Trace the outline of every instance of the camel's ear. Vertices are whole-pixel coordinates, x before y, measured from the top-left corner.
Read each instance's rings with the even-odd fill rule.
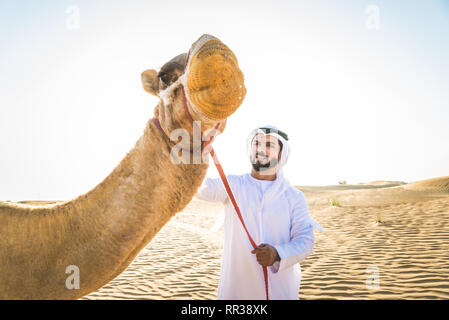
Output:
[[[149,93],[155,96],[158,96],[160,88],[159,87],[159,79],[157,71],[153,69],[152,69],[142,72],[141,77],[141,78],[144,90]]]

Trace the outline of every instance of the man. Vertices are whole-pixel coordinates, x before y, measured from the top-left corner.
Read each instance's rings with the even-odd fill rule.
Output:
[[[282,168],[288,160],[289,150],[288,135],[273,126],[255,128],[248,137],[248,149],[252,168],[251,172],[244,175],[231,175],[227,177],[249,233],[259,247],[253,248],[235,211],[220,178],[215,179],[207,178],[196,194],[197,198],[209,201],[222,202],[225,206],[225,241],[218,292],[218,299],[265,299],[265,284],[262,266],[268,266],[268,289],[270,299],[298,299],[301,274],[299,262],[312,253],[315,240],[312,228],[322,229],[310,216],[308,206],[302,192],[292,187],[282,173]]]

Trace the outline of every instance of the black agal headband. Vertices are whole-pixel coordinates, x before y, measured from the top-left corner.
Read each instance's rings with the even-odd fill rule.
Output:
[[[277,134],[283,138],[287,141],[288,141],[288,135],[282,131],[277,129],[264,127],[260,127],[259,129],[263,131],[266,134],[272,133],[276,133]]]

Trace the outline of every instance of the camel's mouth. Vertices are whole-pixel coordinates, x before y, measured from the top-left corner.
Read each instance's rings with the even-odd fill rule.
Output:
[[[244,76],[239,67],[237,59],[234,53],[224,44],[218,39],[210,35],[205,34],[196,41],[192,46],[189,52],[183,77],[187,97],[192,106],[196,108],[207,117],[217,121],[225,119],[235,112],[242,103],[246,94],[246,89],[244,85]]]
[[[195,113],[201,114],[208,119],[214,121],[220,121],[225,119],[235,112],[241,105],[246,95],[246,89],[244,83],[244,76],[239,67],[237,59],[234,53],[218,39],[210,35],[205,34],[196,41],[192,46],[187,55],[183,54],[176,57],[162,68],[158,75],[162,83],[168,84],[157,94],[162,100],[168,101],[174,89],[182,85],[185,90],[186,100]],[[183,72],[178,77],[176,70]],[[179,69],[181,61],[184,66]]]

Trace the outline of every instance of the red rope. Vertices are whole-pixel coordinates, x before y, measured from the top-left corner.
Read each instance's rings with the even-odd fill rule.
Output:
[[[213,159],[215,165],[223,183],[225,187],[227,193],[232,203],[240,221],[247,235],[250,242],[254,249],[258,248],[256,244],[250,235],[247,229],[238,205],[236,201],[227,179],[222,167],[215,152],[212,147],[210,153]],[[264,277],[265,286],[266,300],[269,300],[268,281],[268,274],[266,266],[262,266]]]

